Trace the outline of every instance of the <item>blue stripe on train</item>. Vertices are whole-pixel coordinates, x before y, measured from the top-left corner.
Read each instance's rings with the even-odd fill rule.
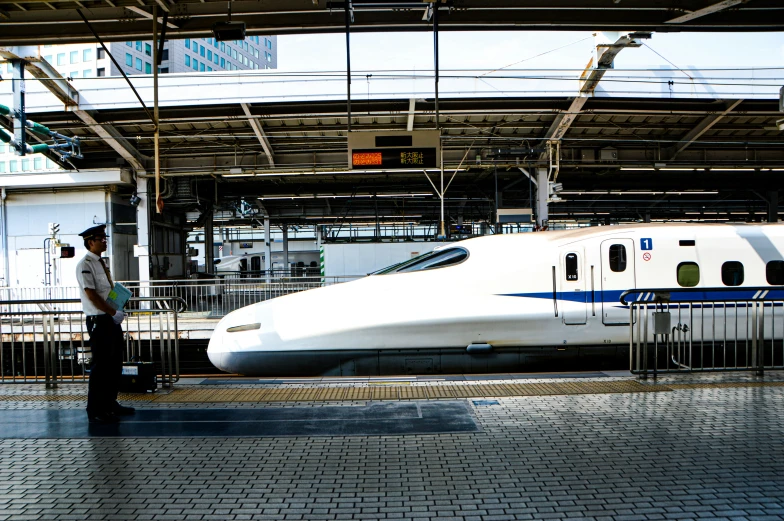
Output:
[[[762,292],[758,290],[740,291],[699,291],[684,293],[671,293],[670,302],[688,301],[695,302],[704,301],[708,302],[728,299],[739,300],[754,300],[764,293],[766,299],[784,300],[784,289],[773,289]],[[599,303],[604,302],[624,307],[620,303],[620,297],[625,290],[594,291],[594,302]],[[566,292],[556,291],[557,300],[580,303],[591,303],[591,292]],[[551,300],[553,296],[553,291],[545,292],[502,294],[498,296],[522,297]],[[626,298],[627,302],[640,301],[654,302],[654,292],[629,293]]]

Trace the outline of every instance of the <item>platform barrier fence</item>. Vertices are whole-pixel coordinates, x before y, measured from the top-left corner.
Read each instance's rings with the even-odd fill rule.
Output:
[[[232,273],[219,278],[205,279],[163,280],[143,281],[121,281],[136,297],[163,299],[176,297],[184,300],[186,309],[182,312],[186,316],[196,316],[204,318],[220,318],[239,308],[281,296],[311,289],[345,282],[359,278],[358,276],[336,277],[293,277],[286,274],[277,273],[272,276],[251,276],[245,273]],[[0,288],[0,310],[4,303],[13,300],[79,299],[78,287],[69,287]],[[66,308],[76,311],[82,308],[77,302]]]
[[[58,299],[28,299],[4,300],[0,306],[0,383],[45,383],[47,388],[54,388],[62,381],[77,382],[87,380],[91,354],[84,316],[79,299]],[[155,366],[160,386],[169,387],[180,378],[178,314],[186,305],[179,297],[133,297],[129,303],[123,325],[125,344],[124,361],[152,362]]]
[[[644,379],[649,375],[702,372],[753,371],[758,375],[763,375],[765,370],[784,370],[784,299],[780,296],[768,297],[771,287],[747,288],[649,289],[628,291],[621,295],[621,303],[629,307],[630,371]],[[717,299],[710,298],[712,294],[723,296]]]

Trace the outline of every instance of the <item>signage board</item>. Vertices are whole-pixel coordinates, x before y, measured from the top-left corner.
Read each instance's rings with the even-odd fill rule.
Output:
[[[388,131],[386,132],[353,132],[348,134],[349,166],[352,170],[373,170],[430,169],[439,168],[440,154],[440,131]]]

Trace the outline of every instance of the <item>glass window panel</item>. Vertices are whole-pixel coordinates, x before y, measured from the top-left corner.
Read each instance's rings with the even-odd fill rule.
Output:
[[[71,51],[70,54],[70,64],[74,64],[79,62],[79,52],[77,51]]]
[[[6,163],[1,161],[0,162],[0,173],[5,173],[6,171]]]
[[[186,54],[185,57],[185,62],[184,60],[185,66],[190,66],[191,64],[191,60],[190,56]]]
[[[616,244],[609,247],[609,261],[610,269],[614,272],[622,272],[626,270],[627,261],[625,245]]]
[[[92,70],[88,69],[89,70],[84,70],[82,74],[82,77],[91,77],[92,75]]]
[[[130,54],[126,53],[126,65],[129,66],[133,66],[133,56]]]
[[[136,64],[135,68],[140,71],[142,71],[142,61],[140,58],[136,58]]]
[[[36,170],[40,170],[42,169],[43,161],[42,157],[35,157],[33,162],[34,164],[34,169]]]
[[[9,170],[12,174],[13,173],[18,171],[18,164],[17,160],[11,160],[9,163]]]
[[[784,285],[784,261],[779,260],[775,261],[771,261],[766,264],[766,279],[768,284],[775,285]]]
[[[22,167],[22,171],[27,172],[25,171],[30,171],[30,160],[28,159],[22,159],[21,163]]]
[[[151,63],[145,62],[145,73],[148,74],[152,74],[152,68]]]
[[[574,253],[568,253],[565,258],[566,281],[578,281],[578,256]]]
[[[146,42],[144,46],[145,48],[145,54],[148,56],[152,56],[152,51],[151,44],[147,43]]]
[[[64,65],[65,63],[65,53],[58,53],[57,56],[57,65]]]
[[[743,263],[736,261],[729,261],[724,263],[723,263],[721,271],[722,279],[723,284],[727,286],[741,286],[744,280],[744,272]]]
[[[83,61],[91,61],[92,57],[92,48],[88,48],[83,50]]]
[[[683,287],[693,287],[698,285],[700,280],[700,273],[699,266],[693,262],[685,262],[679,264],[677,267],[677,276],[678,284]]]
[[[190,39],[187,39],[186,37],[185,42],[185,48],[191,49],[190,48]]]

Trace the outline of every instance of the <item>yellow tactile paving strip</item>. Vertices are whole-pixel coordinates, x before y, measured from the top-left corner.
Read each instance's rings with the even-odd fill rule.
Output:
[[[542,382],[533,383],[453,384],[427,385],[375,385],[356,387],[314,387],[217,388],[176,388],[172,391],[142,394],[121,393],[120,400],[126,401],[168,403],[297,402],[389,400],[397,401],[404,400],[540,396],[590,394],[663,392],[680,390],[716,388],[784,387],[784,382],[726,382],[643,384],[636,381],[617,381]],[[0,401],[86,401],[86,394],[79,394],[60,389],[39,394],[29,393],[0,394]]]

